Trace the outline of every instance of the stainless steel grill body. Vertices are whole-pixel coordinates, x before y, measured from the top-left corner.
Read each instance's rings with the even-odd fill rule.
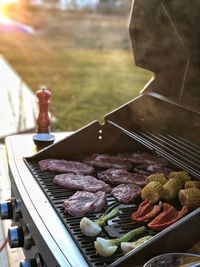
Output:
[[[8,151],[10,171],[12,181],[13,195],[20,199],[23,218],[16,223],[21,224],[25,222],[34,240],[34,246],[26,252],[27,257],[35,257],[39,252],[48,267],[85,266],[141,266],[150,258],[156,255],[167,252],[185,252],[194,244],[200,240],[200,208],[192,212],[171,226],[159,233],[154,233],[154,238],[136,250],[124,256],[119,252],[114,256],[108,259],[102,258],[95,254],[92,240],[86,238],[80,233],[79,226],[80,219],[72,218],[63,214],[62,205],[64,198],[70,196],[72,192],[55,187],[52,182],[52,174],[46,173],[42,174],[38,169],[38,160],[50,158],[78,160],[94,153],[107,153],[114,154],[120,152],[148,151],[166,158],[172,167],[187,171],[195,179],[200,179],[200,92],[199,88],[200,80],[199,43],[200,29],[197,22],[198,15],[200,11],[200,2],[195,0],[190,1],[136,0],[133,4],[130,26],[130,33],[136,65],[155,72],[155,77],[145,87],[140,96],[105,116],[105,123],[101,124],[96,121],[88,125],[62,140],[32,156],[17,152],[23,144],[22,138],[17,146],[16,139],[8,138],[6,142]],[[122,224],[130,222],[130,216],[132,209],[136,208],[136,206],[122,207],[122,215],[119,220],[113,221],[116,229],[122,233],[128,231]],[[108,203],[112,205],[113,197],[107,196]],[[93,214],[90,218],[95,218],[99,214]]]

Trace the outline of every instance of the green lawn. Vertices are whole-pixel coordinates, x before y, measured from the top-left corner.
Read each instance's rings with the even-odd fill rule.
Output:
[[[75,35],[74,31],[65,35],[63,33],[54,30],[54,34],[52,34],[53,26],[47,31],[49,25],[45,24],[46,33],[33,36],[20,33],[1,34],[0,39],[0,51],[28,85],[35,91],[42,85],[46,85],[52,93],[50,108],[52,112],[58,119],[56,131],[75,130],[96,119],[101,121],[106,113],[107,113],[135,97],[150,78],[151,74],[144,70],[135,67],[132,53],[130,49],[121,49],[120,45],[111,50],[112,45],[109,42],[109,47],[97,47],[89,42],[88,46],[81,36],[78,40],[83,40],[84,44],[73,39]],[[93,33],[87,27],[87,38],[92,40]],[[106,36],[110,35],[105,29]],[[112,42],[116,44],[116,37]]]

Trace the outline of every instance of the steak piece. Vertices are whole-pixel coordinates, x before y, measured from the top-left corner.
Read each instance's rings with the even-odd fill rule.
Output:
[[[98,174],[99,179],[100,179],[110,184],[115,184],[113,185],[120,184],[135,184],[139,186],[143,186],[146,185],[146,176],[139,174],[134,173],[130,173],[123,169],[116,169],[112,168]]]
[[[145,175],[149,176],[149,175],[157,173],[162,173],[166,175],[168,175],[172,170],[163,166],[159,165],[151,164],[149,165],[138,165],[138,166],[134,168],[134,172]]]
[[[106,154],[95,154],[91,156],[86,158],[84,161],[84,163],[85,163],[92,166],[97,167],[108,169],[109,168],[125,169],[128,170],[132,168],[132,164],[128,161],[127,160],[117,156],[113,156]]]
[[[68,214],[75,217],[81,217],[85,215],[86,214],[100,211],[106,207],[106,193],[101,191],[99,191],[95,193],[83,191],[77,191],[76,193],[69,198],[65,200],[63,205],[64,209],[64,213]]]
[[[125,160],[127,160],[136,165],[143,164],[150,165],[148,164],[153,164],[162,166],[166,166],[167,164],[167,160],[163,158],[156,156],[150,154],[146,152],[142,152],[144,153],[122,153],[117,155],[119,156]]]
[[[87,175],[87,174],[91,174],[96,170],[91,166],[89,166],[85,164],[80,162],[63,160],[53,159],[47,159],[39,161],[39,166],[41,171],[49,171],[61,173],[71,173]]]
[[[140,196],[141,188],[139,186],[132,184],[122,184],[120,185],[119,185],[112,190],[111,193],[118,201],[124,203],[128,203],[133,202],[136,198]]]
[[[76,175],[72,173],[69,173],[65,174],[55,175],[53,182],[58,185],[68,189],[75,190],[84,191],[95,192],[99,191],[110,192],[111,190],[110,186],[103,181],[100,180],[95,178],[95,177],[87,175],[88,176],[80,175]]]

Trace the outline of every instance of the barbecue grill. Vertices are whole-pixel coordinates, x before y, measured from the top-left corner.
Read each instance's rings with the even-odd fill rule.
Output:
[[[12,189],[12,199],[0,205],[3,218],[13,218],[13,227],[9,229],[9,241],[11,246],[15,247],[19,246],[23,247],[27,260],[21,263],[21,266],[76,267],[93,266],[141,266],[153,256],[168,252],[186,252],[200,240],[200,208],[193,211],[180,220],[159,233],[150,232],[155,236],[145,244],[125,256],[119,251],[113,256],[106,258],[96,255],[92,239],[84,236],[79,229],[80,218],[75,218],[64,214],[62,206],[65,199],[73,194],[72,191],[60,188],[53,184],[52,180],[55,173],[41,172],[38,166],[39,160],[51,158],[74,160],[81,160],[94,153],[105,153],[114,154],[125,152],[146,151],[167,159],[171,168],[186,171],[195,179],[200,179],[200,143],[199,139],[200,127],[200,95],[198,74],[200,70],[199,57],[199,38],[198,15],[200,11],[200,2],[195,0],[189,1],[134,0],[132,8],[130,26],[130,34],[136,65],[155,72],[155,78],[149,82],[139,96],[123,106],[105,116],[105,123],[101,124],[96,121],[90,124],[50,146],[31,156],[27,148],[33,146],[30,136],[20,136],[8,137],[6,140]],[[130,217],[131,213],[136,210],[139,203],[127,205],[120,205],[121,215],[111,220],[103,232],[104,237],[117,237],[133,228]],[[112,196],[108,195],[107,200],[109,207],[116,203]],[[97,218],[100,213],[95,213],[88,216],[92,219]]]

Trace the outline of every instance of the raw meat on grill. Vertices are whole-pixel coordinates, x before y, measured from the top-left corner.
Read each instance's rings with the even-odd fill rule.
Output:
[[[168,161],[163,158],[156,156],[150,154],[146,152],[142,152],[144,153],[122,153],[118,154],[118,156],[125,160],[127,160],[136,165],[143,164],[148,164],[146,165],[153,164],[162,166],[166,166]]]
[[[42,171],[49,171],[61,173],[68,173],[83,174],[85,175],[94,173],[95,169],[91,166],[88,166],[87,164],[75,161],[71,161],[55,159],[47,159],[39,161],[39,166]]]
[[[110,186],[103,181],[100,180],[95,178],[95,177],[87,175],[88,176],[80,175],[76,175],[72,173],[69,173],[65,174],[55,175],[53,182],[58,185],[72,190],[87,191],[92,192],[103,191],[107,192],[111,191],[111,190]]]
[[[116,169],[112,168],[98,174],[98,178],[110,184],[135,184],[139,186],[143,186],[146,185],[146,176],[139,174],[127,172],[126,170],[122,169]]]
[[[162,173],[168,175],[172,170],[166,167],[159,165],[153,164],[149,164],[151,165],[139,165],[134,168],[134,172],[137,173],[149,176],[149,175],[157,173]]]
[[[140,196],[141,188],[139,186],[132,184],[122,184],[120,185],[119,185],[112,190],[111,193],[118,201],[124,203],[128,203],[133,202],[136,198]]]
[[[124,169],[128,170],[131,169],[132,165],[130,162],[122,158],[117,156],[113,156],[106,154],[95,154],[85,159],[84,162],[85,163],[92,166],[102,168],[107,168],[105,169],[111,168]]]
[[[65,200],[64,204],[63,205],[64,209],[64,213],[68,214],[75,217],[81,217],[85,215],[86,214],[100,211],[106,207],[106,193],[102,191],[99,191],[95,193],[83,191],[77,191],[76,193],[69,198]]]

